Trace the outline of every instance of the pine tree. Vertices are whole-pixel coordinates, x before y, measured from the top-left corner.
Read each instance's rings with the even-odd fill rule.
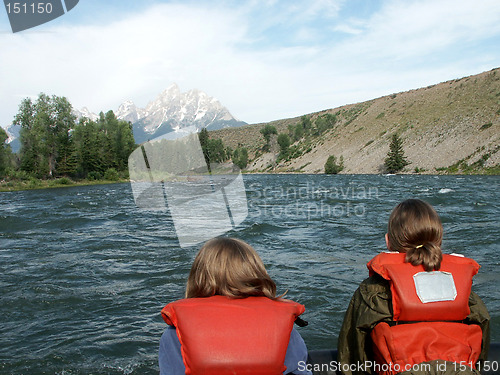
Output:
[[[69,158],[73,151],[70,130],[74,129],[76,117],[72,113],[72,107],[68,100],[64,97],[52,96],[50,109],[51,117],[51,121],[49,126],[50,142],[48,157],[49,161],[49,175],[62,174],[69,174],[74,171],[75,165],[71,165]],[[62,162],[61,166],[58,162]],[[58,170],[62,167],[61,171]]]
[[[57,169],[57,175],[72,176],[76,174],[77,170],[78,163],[77,154],[75,150],[73,139],[69,137],[60,141],[58,148]]]
[[[102,132],[100,132],[98,124],[91,120],[85,119],[81,119],[79,123],[75,128],[73,132],[74,149],[77,156],[77,174],[81,177],[86,178],[90,172],[97,176],[102,176],[105,169],[103,157],[101,151],[104,147],[102,144]]]
[[[405,166],[409,164],[404,155],[404,152],[402,144],[402,139],[397,135],[399,134],[394,134],[389,147],[390,149],[388,153],[384,163],[387,173],[395,173],[401,171]]]

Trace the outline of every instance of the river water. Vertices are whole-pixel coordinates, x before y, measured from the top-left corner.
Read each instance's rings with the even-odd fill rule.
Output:
[[[0,374],[158,374],[157,358],[158,341],[165,326],[159,313],[165,303],[182,297],[188,272],[199,246],[180,248],[169,212],[138,210],[129,183],[32,191],[0,193]],[[492,340],[500,342],[499,233],[499,176],[408,176],[244,175],[249,215],[245,221],[227,234],[247,241],[257,249],[278,286],[278,293],[287,292],[287,297],[306,305],[305,319],[310,325],[298,329],[310,349],[334,348],[344,312],[356,287],[367,275],[365,263],[385,247],[384,236],[389,212],[399,201],[412,197],[421,198],[434,205],[442,219],[445,231],[443,251],[461,253],[477,260],[483,266],[474,281],[474,289],[484,300],[492,316]]]

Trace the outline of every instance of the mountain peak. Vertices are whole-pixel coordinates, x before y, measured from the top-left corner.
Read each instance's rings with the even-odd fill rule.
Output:
[[[180,92],[180,89],[178,85],[176,84],[178,83],[173,83],[167,87],[168,88],[164,90],[164,92],[171,91]]]
[[[134,133],[138,142],[152,138],[166,133],[173,130],[178,130],[189,127],[193,127],[197,130],[204,128],[214,129],[231,126],[237,126],[246,124],[235,119],[225,107],[216,99],[197,89],[193,89],[184,93],[179,89],[178,85],[174,83],[156,97],[156,99],[148,103],[144,111],[144,117],[139,119],[136,125],[134,123]]]
[[[131,100],[127,100],[121,104],[115,114],[118,119],[124,120],[133,123],[137,121],[145,115],[144,110],[138,108]]]
[[[74,109],[72,111],[73,114],[79,119],[83,117],[85,117],[94,121],[98,120],[99,118],[100,117],[96,114],[92,112],[86,107],[82,107],[80,110]]]

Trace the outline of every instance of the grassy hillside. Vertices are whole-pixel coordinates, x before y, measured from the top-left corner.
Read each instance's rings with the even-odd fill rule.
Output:
[[[345,167],[343,173],[383,173],[383,164],[389,148],[390,138],[397,132],[403,140],[404,151],[409,163],[404,172],[443,173],[500,173],[500,68],[491,71],[414,90],[390,95],[364,102],[318,112],[300,117],[210,132],[210,138],[221,138],[226,145],[234,149],[242,146],[248,149],[250,156],[249,172],[290,172],[323,173],[325,163],[329,155],[343,156]],[[279,148],[276,142],[277,135],[272,135],[269,152],[262,152],[265,142],[260,130],[267,124],[275,126],[278,133],[288,133],[293,143],[289,157],[279,158]],[[309,128],[301,138],[295,141],[293,130],[301,121],[309,124]]]

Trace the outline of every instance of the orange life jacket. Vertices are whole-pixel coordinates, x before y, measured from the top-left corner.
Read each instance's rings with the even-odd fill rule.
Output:
[[[383,322],[377,324],[371,333],[376,364],[375,370],[378,374],[392,375],[409,370],[415,365],[434,360],[442,360],[461,363],[474,368],[481,352],[482,332],[478,325],[468,325],[461,322],[470,314],[468,302],[471,290],[473,276],[478,272],[479,266],[473,259],[451,255],[443,255],[440,270],[429,273],[424,270],[423,266],[415,266],[405,262],[405,253],[381,253],[372,259],[367,265],[371,275],[375,273],[390,281],[394,324]],[[428,276],[444,276],[443,283],[448,283],[454,293],[442,300],[426,300],[420,289],[419,281]],[[427,293],[432,295],[432,289],[440,290],[442,286],[440,281],[427,286]]]
[[[192,298],[179,300],[168,304],[162,309],[162,316],[166,323],[175,327],[181,346],[181,351],[187,374],[203,374],[210,375],[241,374],[274,375],[282,374],[286,369],[284,362],[294,320],[306,310],[303,305],[287,300],[272,300],[266,297],[249,297],[241,299],[233,299],[223,296],[214,296],[206,298]]]

